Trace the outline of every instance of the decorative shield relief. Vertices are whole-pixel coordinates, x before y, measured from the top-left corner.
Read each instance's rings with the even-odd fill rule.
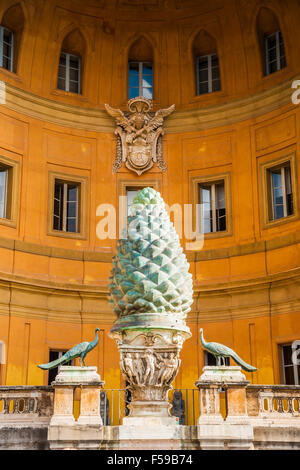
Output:
[[[127,104],[129,112],[125,114],[119,109],[115,109],[106,104],[105,105],[106,110],[116,121],[117,126],[115,132],[117,139],[117,149],[116,158],[113,167],[114,172],[118,171],[123,161],[130,170],[134,171],[139,175],[148,170],[152,167],[154,162],[157,162],[159,167],[164,171],[166,167],[163,157],[162,152],[161,138],[164,133],[162,126],[164,118],[174,111],[176,105],[173,105],[168,108],[160,110],[155,113],[151,113],[152,105],[152,101],[142,97],[130,99]]]

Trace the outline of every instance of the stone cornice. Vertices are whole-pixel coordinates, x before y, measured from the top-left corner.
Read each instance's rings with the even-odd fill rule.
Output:
[[[251,95],[236,99],[231,99],[227,102],[211,106],[202,106],[195,109],[177,110],[166,120],[165,127],[166,133],[180,133],[189,132],[229,125],[265,114],[291,103],[292,90],[291,85],[293,80],[300,79],[300,74],[297,75],[275,86]],[[115,129],[114,120],[102,109],[95,109],[84,106],[77,106],[41,97],[7,83],[6,88],[6,107],[23,115],[47,122],[71,128],[112,134]]]
[[[37,290],[44,294],[51,293],[54,291],[60,295],[88,296],[100,298],[106,298],[108,293],[107,283],[100,285],[92,285],[57,282],[1,272],[0,275],[0,287],[22,289],[32,291]],[[195,283],[194,288],[194,295],[195,301],[200,295],[212,294],[216,295],[225,294],[231,294],[243,291],[256,291],[259,289],[268,289],[269,287],[279,283],[282,285],[300,281],[300,268],[295,268],[290,270],[279,273],[248,279],[235,280],[230,282],[213,282],[206,284]]]
[[[105,110],[99,109],[94,109],[62,103],[42,97],[16,87],[10,84],[6,83],[6,102],[5,106],[10,109],[23,115],[43,121],[48,122],[67,127],[78,129],[107,133],[113,133],[115,128],[113,119],[109,117]]]
[[[294,90],[291,87],[293,80],[299,80],[300,76],[298,73],[297,75],[277,85],[254,94],[244,97],[236,99],[229,99],[229,101],[218,105],[208,106],[190,110],[182,110],[176,111],[166,120],[165,129],[167,133],[177,133],[190,132],[220,127],[233,124],[258,117],[292,103],[291,97]]]
[[[256,242],[211,250],[204,250],[192,252],[186,252],[187,258],[189,262],[195,262],[212,260],[229,258],[233,257],[249,255],[278,249],[300,243],[300,232],[293,232],[289,234],[269,240]],[[0,237],[0,248],[3,248],[16,251],[54,258],[59,258],[68,260],[89,261],[103,263],[111,263],[113,255],[113,253],[108,251],[86,251],[62,248],[25,242],[20,240],[16,240],[3,237]]]
[[[1,273],[0,278],[0,316],[10,316],[45,320],[58,322],[94,324],[99,322],[103,324],[112,325],[116,317],[107,301],[108,290],[106,286],[89,286],[69,284],[59,284],[54,282],[31,280],[25,277]],[[255,279],[216,284],[212,286],[195,286],[193,307],[187,318],[188,324],[194,324],[256,318],[286,314],[299,314],[300,306],[299,288],[300,278],[300,268]],[[281,292],[283,287],[288,287],[289,298],[281,297],[275,301],[271,301],[270,293]],[[245,293],[247,297],[247,304],[239,302],[239,298],[245,299]],[[68,302],[63,301],[64,296]],[[209,297],[209,303],[206,302]]]

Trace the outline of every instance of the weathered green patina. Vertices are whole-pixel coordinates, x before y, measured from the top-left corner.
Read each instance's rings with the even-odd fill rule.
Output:
[[[254,372],[258,369],[248,364],[244,361],[230,348],[224,345],[215,342],[211,342],[207,343],[204,338],[203,334],[203,330],[204,329],[200,328],[200,337],[203,348],[215,356],[217,360],[219,366],[222,359],[224,366],[225,364],[225,357],[231,357],[235,362],[241,366],[243,370],[250,372]]]
[[[111,331],[134,329],[149,331],[155,329],[170,329],[189,332],[184,320],[190,309],[193,299],[193,285],[192,276],[189,272],[189,265],[183,252],[178,236],[166,210],[164,202],[159,193],[152,188],[147,187],[139,191],[131,206],[128,218],[128,237],[118,241],[116,255],[113,259],[113,267],[110,279],[110,300],[118,317]]]
[[[95,333],[95,339],[91,342],[83,342],[75,346],[65,353],[63,356],[56,360],[46,364],[37,365],[40,369],[48,370],[63,364],[78,357],[80,358],[80,364],[82,367],[82,361],[84,366],[86,365],[84,360],[88,352],[89,352],[97,346],[99,341],[98,334],[100,330],[99,328],[96,328]]]

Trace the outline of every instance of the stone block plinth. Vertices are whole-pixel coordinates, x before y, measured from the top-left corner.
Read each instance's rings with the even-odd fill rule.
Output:
[[[246,382],[246,376],[240,371],[242,370],[240,366],[206,366],[203,368],[203,372],[198,381],[199,382],[207,382],[220,384],[227,383],[231,383]]]
[[[103,427],[103,440],[101,444],[101,449],[112,450],[167,450],[198,449],[199,446],[196,434],[196,426],[182,426],[178,424],[174,424],[174,421],[168,421],[168,418],[162,419],[155,417],[144,419],[143,418],[132,418],[125,423],[123,417],[123,424],[119,426],[109,426]]]
[[[76,423],[72,426],[57,425],[49,426],[48,433],[48,439],[50,450],[99,450],[103,437],[103,426],[87,425],[83,426]]]
[[[241,371],[241,367],[237,366],[205,366],[203,372],[199,379],[195,384],[198,388],[200,392],[200,416],[197,423],[197,436],[200,442],[201,449],[211,450],[232,449],[251,449],[253,446],[253,428],[247,415],[246,388],[248,383],[245,376]],[[220,391],[225,392],[226,404],[226,417],[224,420],[220,412]]]
[[[93,366],[86,367],[76,366],[61,366],[59,372],[56,377],[54,383],[53,381],[52,386],[69,384],[75,386],[80,385],[101,383],[100,376],[97,372],[97,367]]]
[[[100,390],[99,386],[87,385],[82,387],[81,394],[80,411],[80,415],[78,419],[77,424],[82,425],[102,425],[102,419],[100,415]],[[103,385],[103,382],[100,383]]]
[[[68,448],[69,440],[72,444],[71,448],[99,448],[100,443],[99,439],[100,433],[99,429],[103,425],[100,413],[100,392],[104,384],[101,380],[96,367],[62,366],[55,380],[52,384],[55,390],[54,405],[54,413],[51,419],[48,430],[48,440],[52,449],[59,449]],[[81,388],[80,415],[76,423],[73,413],[74,401],[74,392],[76,388]],[[91,438],[86,436],[92,436]]]
[[[50,421],[50,426],[57,425],[69,426],[75,424],[75,419],[73,413],[73,403],[74,387],[67,385],[61,385],[57,386],[53,384],[55,388],[54,408],[54,412],[52,417]]]
[[[100,378],[96,367],[61,366],[55,381],[51,383],[55,390],[54,407],[54,413],[50,422],[50,426],[59,425],[68,426],[76,424],[73,414],[74,398],[74,392],[75,388],[80,387],[81,391],[81,400],[80,415],[77,424],[85,424],[102,425],[100,413],[100,391],[104,383]]]

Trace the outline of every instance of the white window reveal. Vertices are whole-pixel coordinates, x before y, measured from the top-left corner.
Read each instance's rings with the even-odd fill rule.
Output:
[[[225,186],[224,181],[208,184],[199,184],[200,219],[200,233],[209,233],[222,231],[226,231],[226,213],[225,190]]]
[[[288,385],[300,385],[300,364],[294,363],[293,358],[293,349],[291,344],[287,345],[282,345],[282,361],[283,367],[284,383]],[[297,347],[300,348],[300,346]]]
[[[61,231],[79,233],[79,204],[80,184],[76,183],[69,183],[56,180],[55,179],[54,198],[53,229]]]
[[[0,166],[0,218],[6,218],[7,197],[8,177],[8,169]]]
[[[275,220],[294,214],[293,203],[293,197],[291,177],[290,162],[278,167],[272,168],[268,170],[269,178],[270,193],[269,196],[271,204],[270,219]]]

